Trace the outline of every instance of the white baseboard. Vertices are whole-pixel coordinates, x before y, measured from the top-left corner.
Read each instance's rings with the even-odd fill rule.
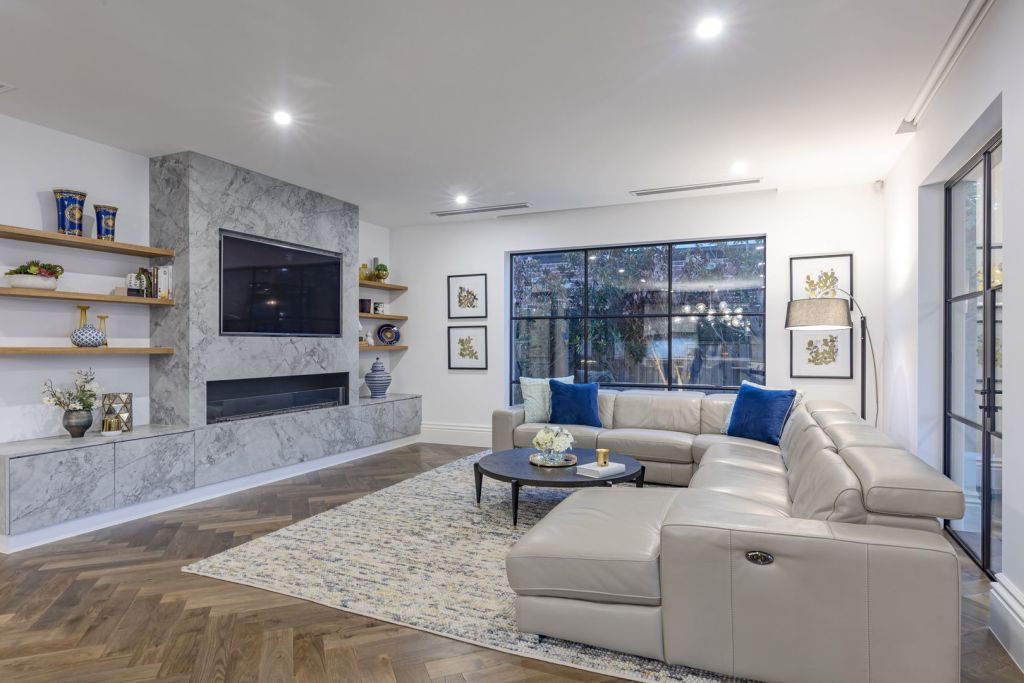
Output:
[[[449,423],[439,423],[423,422],[421,426],[420,441],[425,442],[457,445],[478,446],[482,448],[491,447],[491,429],[489,425],[484,425]]]
[[[993,583],[990,598],[990,628],[1019,669],[1024,670],[1024,593],[1005,574],[999,573],[996,577],[997,581]]]
[[[426,440],[417,435],[368,447],[254,474],[202,487],[149,502],[141,503],[32,531],[14,535],[0,535],[0,554],[9,554],[152,515],[311,472]]]

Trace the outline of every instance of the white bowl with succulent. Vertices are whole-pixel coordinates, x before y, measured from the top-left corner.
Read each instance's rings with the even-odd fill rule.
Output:
[[[42,400],[44,404],[58,407],[64,410],[62,421],[63,426],[70,434],[72,438],[81,438],[93,423],[92,411],[96,403],[99,390],[94,371],[90,369],[76,371],[74,383],[69,389],[57,389],[49,379],[43,383]]]
[[[545,426],[538,431],[532,442],[539,452],[541,461],[546,465],[559,466],[565,464],[566,460],[565,454],[574,443],[574,438],[571,433],[562,427]]]
[[[9,286],[13,288],[20,288],[46,290],[56,290],[58,285],[58,279],[63,273],[65,268],[56,264],[40,263],[36,259],[6,272]]]

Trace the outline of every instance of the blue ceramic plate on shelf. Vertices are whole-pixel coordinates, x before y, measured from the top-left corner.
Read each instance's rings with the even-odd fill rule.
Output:
[[[400,332],[396,325],[388,323],[380,325],[376,331],[377,340],[386,345],[393,345],[398,343],[400,339]]]

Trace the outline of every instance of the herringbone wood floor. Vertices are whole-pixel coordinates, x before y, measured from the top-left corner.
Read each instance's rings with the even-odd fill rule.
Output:
[[[263,591],[182,573],[180,567],[477,450],[465,447],[420,444],[9,556],[0,556],[0,681],[8,682],[261,681],[497,681],[599,681],[612,679],[484,649]],[[987,596],[982,574],[964,560],[963,681],[1024,681],[987,629]]]

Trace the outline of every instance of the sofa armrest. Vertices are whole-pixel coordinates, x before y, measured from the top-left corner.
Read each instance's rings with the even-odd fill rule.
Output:
[[[492,450],[496,452],[514,448],[513,435],[515,428],[525,422],[525,409],[523,405],[518,405],[494,410],[492,414]]]
[[[662,613],[665,661],[746,678],[798,683],[828,680],[837,683],[869,680],[880,683],[914,680],[959,681],[959,564],[954,550],[942,536],[926,531],[766,516],[709,509],[687,504],[685,495],[680,495],[664,521],[661,533]]]

